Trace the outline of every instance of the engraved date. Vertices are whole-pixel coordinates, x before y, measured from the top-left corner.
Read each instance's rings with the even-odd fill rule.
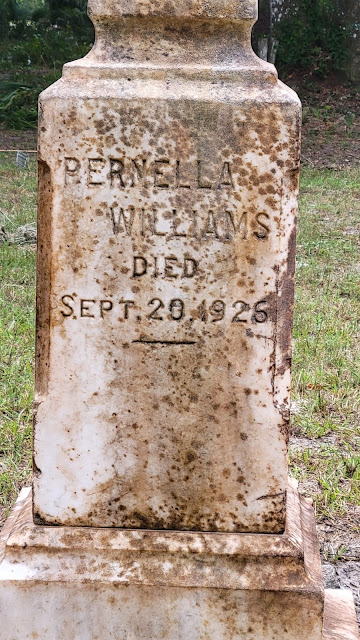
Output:
[[[165,301],[158,297],[152,297],[142,309],[135,300],[122,299],[114,300],[80,299],[76,300],[73,295],[64,295],[61,300],[60,314],[65,318],[73,318],[104,319],[117,310],[120,315],[119,320],[123,321],[134,320],[138,322],[144,319],[153,322],[171,321],[180,322],[184,320],[197,321],[213,324],[224,321],[239,325],[249,323],[263,324],[269,320],[268,303],[266,299],[250,303],[240,299],[231,302],[227,302],[221,299],[209,300],[204,300],[196,306],[188,301],[178,298],[174,298],[169,301]]]

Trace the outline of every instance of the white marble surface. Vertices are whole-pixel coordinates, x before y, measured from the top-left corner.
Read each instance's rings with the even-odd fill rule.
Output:
[[[9,524],[6,548],[0,549],[0,640],[122,640],[215,640],[271,640],[285,637],[289,640],[322,640],[323,589],[320,560],[316,544],[315,524],[312,509],[306,501],[300,500],[296,489],[291,484],[288,493],[287,528],[285,535],[268,535],[178,532],[134,531],[68,527],[47,527],[33,525],[31,515],[31,499],[20,500]]]
[[[106,34],[100,30],[96,48],[86,60],[66,66],[64,78],[41,95],[39,156],[41,161],[39,244],[37,413],[35,431],[35,515],[38,522],[87,526],[214,531],[280,532],[284,529],[286,488],[296,203],[299,154],[300,104],[294,93],[278,82],[274,68],[260,61],[250,50],[248,36],[252,21],[219,24],[210,42],[203,22],[167,30],[160,20],[142,22],[141,39],[134,26]]]

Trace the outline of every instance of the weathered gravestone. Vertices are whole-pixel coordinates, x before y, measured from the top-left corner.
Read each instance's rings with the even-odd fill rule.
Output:
[[[65,66],[63,78],[43,94],[40,101],[40,143],[37,359],[33,524],[30,514],[31,501],[23,494],[3,534],[3,560],[0,566],[0,611],[4,624],[0,639],[153,640],[273,640],[322,640],[324,594],[312,512],[287,479],[287,459],[295,236],[299,158],[300,105],[296,94],[279,82],[274,68],[258,59],[250,48],[250,32],[256,18],[256,0],[190,1],[91,0],[88,6],[98,34],[95,47],[85,59]]]
[[[256,2],[247,0],[240,2],[90,2],[90,14],[97,26],[98,42],[86,60],[65,66],[64,78],[42,95],[40,126],[40,266],[39,289],[37,409],[35,435],[34,513],[36,523],[89,526],[236,532],[284,532],[285,518],[296,203],[299,156],[300,102],[292,91],[277,81],[275,68],[263,65],[250,50],[250,32],[256,16]]]

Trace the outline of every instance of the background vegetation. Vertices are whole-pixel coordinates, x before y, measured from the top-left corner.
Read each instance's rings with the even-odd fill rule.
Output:
[[[323,78],[334,72],[341,72],[351,80],[357,80],[359,76],[359,70],[353,60],[358,56],[360,20],[360,10],[358,0],[259,0],[260,8],[260,19],[255,28],[255,41],[260,37],[265,37],[276,40],[277,54],[276,62],[281,74],[286,75],[299,71],[318,76]]]
[[[0,15],[0,127],[11,129],[27,129],[36,127],[37,115],[37,96],[41,90],[60,77],[62,65],[67,61],[82,57],[90,50],[94,36],[93,27],[86,13],[87,0],[0,0],[2,4]],[[269,49],[275,40],[277,51],[277,66],[282,78],[298,72],[304,73],[308,76],[323,78],[335,72],[340,73],[354,81],[360,65],[355,64],[354,44],[358,43],[360,23],[358,0],[260,0],[260,19],[254,30],[254,46],[256,50],[259,38],[269,38]]]
[[[260,0],[260,19],[254,30],[254,47],[257,51],[261,40],[266,42],[269,56],[277,50],[276,64],[281,77],[298,91],[303,102],[303,167],[300,204],[294,342],[291,460],[291,473],[298,478],[303,493],[314,498],[323,559],[331,563],[328,586],[353,587],[360,617],[360,494],[360,428],[360,260],[360,117],[357,85],[360,67],[359,50],[360,0]],[[36,247],[12,242],[20,227],[36,221],[36,165],[34,153],[27,169],[21,170],[16,166],[14,153],[0,154],[0,527],[23,484],[30,481],[34,346]],[[93,41],[93,28],[86,15],[86,0],[0,0],[0,149],[36,148],[37,98],[39,92],[60,77],[63,63],[85,56]]]
[[[22,129],[37,128],[37,99],[39,92],[60,77],[62,66],[67,61],[83,57],[90,49],[94,37],[92,25],[86,14],[86,0],[2,0],[5,4],[1,11],[0,21],[0,127],[11,129]]]

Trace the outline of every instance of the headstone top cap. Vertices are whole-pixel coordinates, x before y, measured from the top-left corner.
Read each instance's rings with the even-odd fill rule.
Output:
[[[250,20],[255,21],[257,17],[258,0],[89,0],[88,7],[90,17],[96,19],[114,19],[134,16],[149,17],[206,18],[236,20]]]

